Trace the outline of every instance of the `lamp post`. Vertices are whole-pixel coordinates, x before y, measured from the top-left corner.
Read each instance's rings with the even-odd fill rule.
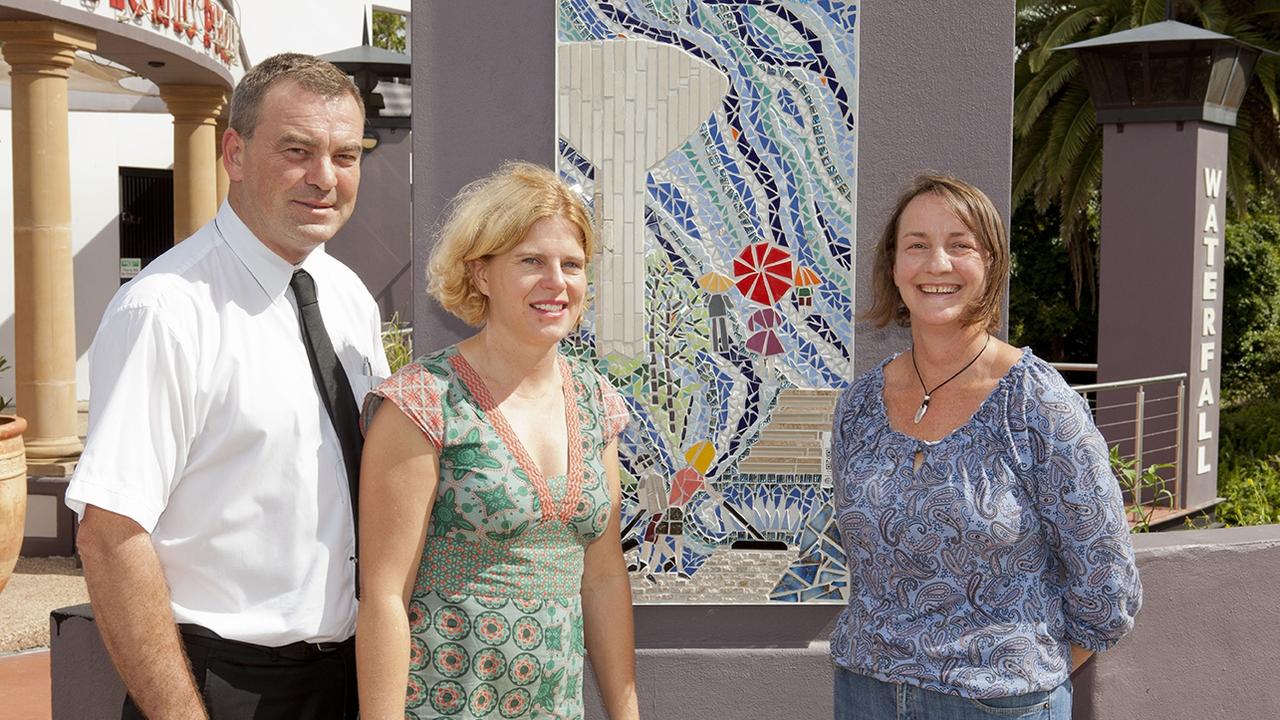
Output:
[[[1076,53],[1104,136],[1103,153],[1098,351],[1098,382],[1187,373],[1182,423],[1148,424],[1149,435],[1148,447],[1162,447],[1164,457],[1148,455],[1143,462],[1175,461],[1179,470],[1179,507],[1190,511],[1212,505],[1217,499],[1218,404],[1220,387],[1224,227],[1228,138],[1261,49],[1208,30],[1169,20],[1061,47]]]

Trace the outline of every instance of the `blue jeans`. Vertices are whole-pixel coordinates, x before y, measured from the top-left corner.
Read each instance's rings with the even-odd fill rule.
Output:
[[[1035,692],[1022,695],[978,700],[933,691],[905,684],[891,683],[850,672],[836,665],[834,683],[834,720],[990,720],[994,718],[1016,718],[1020,720],[1070,720],[1072,709],[1072,687],[1069,679],[1051,691]]]

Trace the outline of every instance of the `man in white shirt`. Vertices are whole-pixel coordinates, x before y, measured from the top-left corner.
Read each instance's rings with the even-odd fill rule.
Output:
[[[244,76],[233,95],[229,128],[221,140],[230,184],[228,199],[214,220],[157,259],[115,295],[102,320],[91,354],[90,426],[85,449],[67,493],[67,504],[81,515],[78,543],[98,627],[129,693],[124,718],[355,718],[356,695],[352,636],[356,617],[354,491],[360,439],[351,416],[366,392],[388,372],[376,304],[357,277],[320,248],[348,220],[357,196],[364,114],[358,90],[341,70],[310,56],[289,54],[270,57]]]

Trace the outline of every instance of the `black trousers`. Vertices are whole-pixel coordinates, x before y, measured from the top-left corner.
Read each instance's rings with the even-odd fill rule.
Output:
[[[182,638],[195,678],[211,720],[354,720],[358,717],[354,640],[320,647],[298,643],[284,648],[271,648],[219,638],[208,631],[197,628],[194,634],[189,627],[183,630]],[[134,704],[131,697],[126,697],[122,712],[122,720],[143,720],[144,716]]]

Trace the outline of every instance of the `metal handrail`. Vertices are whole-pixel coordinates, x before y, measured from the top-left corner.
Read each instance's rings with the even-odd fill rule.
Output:
[[[1120,389],[1164,382],[1169,382],[1188,379],[1187,373],[1172,374],[1127,380],[1071,386],[1073,390],[1080,394],[1102,390]]]
[[[1060,362],[1051,362],[1049,365],[1060,372],[1097,372],[1098,368],[1098,363]]]
[[[1147,420],[1175,417],[1175,438],[1173,468],[1174,505],[1181,507],[1181,483],[1183,472],[1182,444],[1185,425],[1185,387],[1188,373],[1177,373],[1166,375],[1072,386],[1073,390],[1087,399],[1087,393],[1096,393],[1100,391],[1112,391],[1133,388],[1135,392],[1134,401],[1109,404],[1105,409],[1113,411],[1133,406],[1133,436],[1116,440],[1116,442],[1133,442],[1133,458],[1135,468],[1142,468],[1144,452],[1145,428]],[[1177,382],[1176,399],[1176,411],[1172,413],[1161,413],[1147,417],[1147,405],[1171,399],[1165,395],[1151,400],[1146,399],[1145,385]],[[1098,425],[1112,427],[1126,424],[1130,421],[1118,421]],[[1163,447],[1149,450],[1147,452],[1161,452],[1172,448]],[[1167,434],[1169,430],[1158,430],[1151,436]],[[1096,413],[1104,408],[1095,406],[1091,409]],[[1135,498],[1138,503],[1142,498]]]

